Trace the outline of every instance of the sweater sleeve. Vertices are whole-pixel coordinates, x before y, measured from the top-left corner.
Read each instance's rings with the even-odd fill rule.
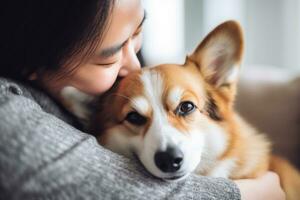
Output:
[[[147,200],[158,199],[227,199],[233,200],[240,199],[239,190],[233,182],[228,179],[204,177],[193,175],[184,180],[175,182],[167,182],[153,177],[145,171],[139,163],[116,154],[98,145],[94,137],[80,131],[53,115],[47,112],[33,99],[26,96],[19,86],[6,84],[0,84],[0,199],[129,199],[143,199]]]

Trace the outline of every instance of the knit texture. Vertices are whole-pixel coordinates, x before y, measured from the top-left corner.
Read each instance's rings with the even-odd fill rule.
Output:
[[[5,78],[0,78],[0,199],[111,199],[115,200],[120,199],[143,199],[147,200],[164,199],[214,199],[235,200],[240,199],[240,194],[238,189],[232,181],[221,178],[215,178],[192,175],[185,180],[174,182],[167,182],[154,177],[147,172],[136,160],[131,160],[105,149],[99,145],[94,137],[78,130],[72,124],[73,120],[50,98],[44,93],[30,87]]]

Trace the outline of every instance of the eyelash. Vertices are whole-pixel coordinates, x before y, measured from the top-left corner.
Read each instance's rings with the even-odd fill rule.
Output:
[[[137,37],[142,31],[142,27],[140,27],[133,35],[133,37]]]
[[[114,64],[115,64],[115,62],[113,63],[101,64],[97,64],[100,66],[109,67]]]

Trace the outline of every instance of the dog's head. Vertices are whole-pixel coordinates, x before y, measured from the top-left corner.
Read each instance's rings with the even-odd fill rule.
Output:
[[[236,86],[243,48],[243,37],[239,26],[236,22],[228,21],[215,28],[202,42],[196,49],[193,54],[187,57],[184,65],[168,64],[160,65],[153,68],[146,68],[139,72],[134,73],[126,77],[111,91],[103,97],[99,111],[94,120],[95,131],[100,134],[99,139],[100,143],[115,152],[129,156],[137,156],[142,163],[153,175],[166,179],[175,179],[183,177],[194,171],[207,154],[212,159],[222,156],[230,142],[230,122],[233,116],[232,104],[235,96]]]

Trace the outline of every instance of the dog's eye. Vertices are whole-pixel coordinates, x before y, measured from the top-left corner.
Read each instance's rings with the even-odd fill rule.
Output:
[[[144,125],[147,121],[147,118],[146,118],[138,113],[139,112],[131,111],[133,112],[129,112],[126,117],[125,120],[134,125],[140,126]]]
[[[176,114],[183,116],[187,115],[194,111],[196,107],[193,102],[189,101],[185,101],[185,102],[180,103],[176,110]]]

